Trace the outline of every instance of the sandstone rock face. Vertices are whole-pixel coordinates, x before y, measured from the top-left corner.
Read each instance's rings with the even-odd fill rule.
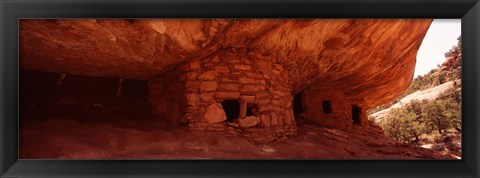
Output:
[[[217,123],[225,121],[227,118],[225,112],[222,107],[218,102],[207,107],[206,110],[204,117],[205,121],[206,121],[209,123]]]
[[[289,85],[294,93],[308,89],[322,88],[326,87],[342,91],[345,97],[363,102],[365,109],[384,103],[394,98],[407,88],[411,81],[415,64],[416,53],[432,20],[428,19],[325,19],[263,19],[259,20],[213,19],[109,20],[90,20],[20,20],[20,65],[22,69],[35,70],[98,77],[116,77],[146,80],[157,76],[185,62],[205,58],[225,49],[231,49],[233,54],[242,51],[257,58],[275,63],[275,67],[258,61],[256,67],[276,73],[288,73]],[[220,73],[226,73],[232,70],[250,70],[249,65],[237,64],[230,68],[211,66],[207,67]],[[253,92],[263,90],[263,86],[245,86],[238,89],[244,92]],[[187,70],[194,70],[200,67],[198,62],[190,64]],[[203,84],[207,91],[214,90],[213,83]],[[192,79],[198,77],[199,73],[191,73],[186,77]],[[232,59],[231,64],[236,62],[240,59]]]

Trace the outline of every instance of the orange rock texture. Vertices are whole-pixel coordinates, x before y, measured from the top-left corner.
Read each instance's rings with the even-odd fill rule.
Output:
[[[320,88],[329,88],[336,91],[341,91],[347,100],[358,102],[364,110],[389,101],[397,96],[408,87],[413,77],[417,51],[431,23],[432,19],[174,19],[116,20],[112,19],[100,20],[20,20],[20,65],[22,69],[71,74],[94,77],[114,77],[145,80],[153,78],[181,64],[194,60],[201,60],[220,51],[241,50],[256,58],[280,64],[289,77],[289,83],[293,93]]]

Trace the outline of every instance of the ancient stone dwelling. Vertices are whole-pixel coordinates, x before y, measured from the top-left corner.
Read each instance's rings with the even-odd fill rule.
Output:
[[[212,131],[225,132],[232,135],[241,135],[242,132],[247,131],[251,133],[245,136],[252,136],[257,142],[267,142],[276,139],[296,135],[296,116],[308,119],[319,124],[344,130],[353,124],[361,124],[366,118],[366,112],[362,108],[362,103],[347,100],[341,92],[326,88],[306,91],[297,95],[299,101],[295,102],[288,73],[284,71],[284,67],[280,64],[271,61],[254,54],[249,54],[245,51],[225,51],[199,60],[193,60],[177,67],[171,71],[154,79],[149,80],[150,92],[150,101],[156,114],[161,118],[169,118],[172,123],[183,124],[188,124],[190,131]],[[294,107],[295,103],[300,110],[294,113]]]
[[[150,91],[150,99],[155,112],[162,118],[170,118],[173,123],[188,123],[189,129],[195,131],[219,131],[234,135],[241,135],[242,129],[253,128],[248,130],[258,141],[267,141],[288,136],[296,135],[296,123],[292,107],[293,101],[292,91],[288,75],[280,64],[260,58],[256,55],[248,54],[244,51],[226,51],[198,60],[191,61],[177,67],[171,72],[149,81]],[[181,112],[171,112],[173,109]]]
[[[356,125],[369,126],[366,110],[389,101],[404,91],[412,81],[416,57],[416,53],[430,24],[430,19],[287,19],[254,20],[220,19],[92,20],[20,20],[21,69],[95,77],[109,77],[148,81],[148,100],[157,118],[178,125],[187,125],[192,132],[201,131],[220,132],[232,136],[244,136],[255,142],[264,143],[297,135],[297,119],[304,119],[325,127],[347,130]]]

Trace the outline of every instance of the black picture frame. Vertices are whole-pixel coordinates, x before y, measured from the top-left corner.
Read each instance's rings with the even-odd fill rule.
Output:
[[[479,77],[480,41],[479,30],[480,4],[478,0],[322,0],[281,1],[277,0],[183,0],[141,1],[129,0],[125,1],[87,0],[41,0],[37,1],[27,0],[0,0],[1,35],[0,86],[0,173],[1,177],[95,177],[118,176],[131,177],[135,176],[172,177],[243,177],[247,176],[262,177],[433,177],[479,177],[479,131],[480,127],[479,120]],[[241,161],[225,160],[18,160],[18,151],[18,22],[19,18],[462,18],[462,82],[463,156],[462,160],[404,160],[307,160],[303,161],[281,160],[245,160]]]

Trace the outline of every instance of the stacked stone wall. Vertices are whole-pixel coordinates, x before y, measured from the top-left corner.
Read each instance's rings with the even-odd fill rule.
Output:
[[[187,107],[186,118],[189,124],[189,129],[193,131],[222,131],[229,135],[243,135],[256,142],[266,142],[291,136],[296,135],[296,123],[293,115],[292,104],[293,100],[288,73],[284,70],[282,66],[269,60],[258,58],[257,55],[226,52],[221,52],[216,55],[205,58],[207,59],[193,61],[181,66],[182,71],[181,75],[181,79],[185,81],[185,97],[187,100]],[[221,108],[221,102],[225,100],[239,100],[240,103],[243,97],[248,104],[255,108],[255,117],[258,121],[239,119],[239,123],[229,123],[220,118],[210,118],[205,116],[213,116],[210,114],[206,114],[210,108]],[[243,123],[250,126],[247,128],[242,128]]]

